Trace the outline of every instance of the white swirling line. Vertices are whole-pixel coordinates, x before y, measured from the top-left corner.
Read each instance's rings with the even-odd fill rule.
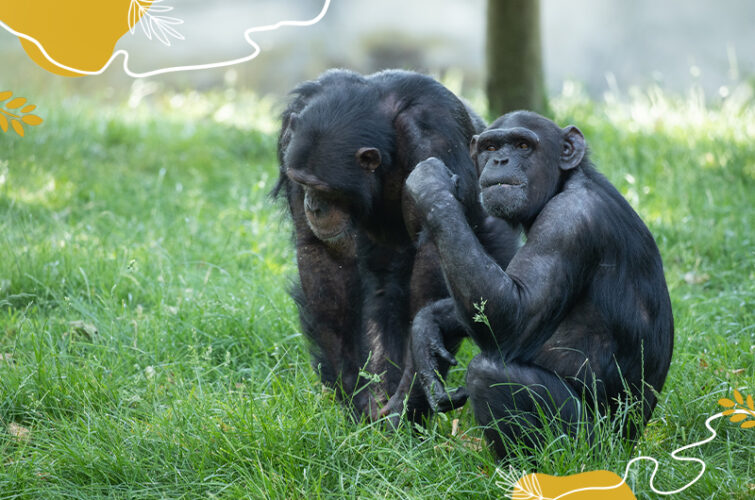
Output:
[[[642,460],[648,460],[654,463],[654,467],[649,480],[650,489],[655,493],[661,495],[673,495],[681,492],[693,485],[702,477],[706,469],[706,465],[704,461],[698,458],[692,457],[680,457],[676,455],[685,450],[703,445],[708,443],[717,437],[717,432],[711,427],[710,422],[720,417],[727,416],[721,412],[711,416],[705,421],[705,425],[711,433],[709,437],[703,440],[690,444],[686,445],[671,452],[671,456],[674,460],[699,463],[702,467],[697,476],[687,484],[680,488],[670,491],[663,491],[656,489],[653,483],[660,464],[655,458],[647,456],[641,456],[631,459],[626,466],[624,476],[618,484],[610,486],[598,487],[599,486],[581,488],[565,492],[553,498],[545,497],[539,494],[538,500],[558,500],[568,495],[585,491],[590,491],[609,490],[619,488],[622,484],[626,484],[626,480],[629,474],[629,470],[633,463]],[[741,409],[736,409],[733,414],[741,413],[750,414],[748,411]]]
[[[103,73],[119,55],[124,55],[123,68],[125,73],[132,78],[144,78],[169,73],[184,71],[193,71],[231,66],[253,60],[261,53],[261,47],[249,37],[251,33],[269,31],[273,31],[285,26],[303,27],[315,25],[324,18],[329,8],[331,0],[325,0],[322,9],[316,17],[305,21],[290,21],[286,20],[270,25],[248,28],[244,33],[244,38],[254,49],[253,53],[245,57],[213,63],[170,67],[137,74],[128,68],[129,55],[128,51],[121,49],[112,54],[107,63],[99,71],[85,71],[70,67],[53,59],[38,40],[26,34],[14,30],[0,20],[0,26],[15,36],[25,39],[35,44],[49,62],[62,69],[83,75],[98,75]]]

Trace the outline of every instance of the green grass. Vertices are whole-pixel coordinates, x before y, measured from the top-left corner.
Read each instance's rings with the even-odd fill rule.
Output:
[[[505,496],[492,454],[478,446],[481,435],[468,408],[435,418],[425,429],[386,431],[381,425],[351,424],[330,393],[322,390],[310,365],[293,303],[284,291],[296,272],[288,225],[281,206],[265,197],[276,177],[274,105],[246,94],[151,94],[135,84],[130,106],[111,98],[63,98],[38,110],[46,121],[22,139],[11,133],[0,135],[0,499],[73,498],[480,498]],[[617,185],[653,231],[663,256],[676,319],[676,344],[671,371],[653,418],[637,448],[629,450],[607,437],[599,454],[587,444],[559,439],[534,458],[524,450],[514,468],[560,475],[603,468],[622,474],[626,461],[641,453],[661,460],[657,487],[675,490],[698,473],[697,465],[671,461],[670,451],[708,436],[704,420],[721,409],[716,401],[733,393],[755,394],[755,265],[753,236],[755,179],[755,104],[746,99],[710,109],[695,94],[677,99],[653,89],[618,101],[590,102],[572,87],[552,103],[559,124],[575,123],[584,131],[598,167]],[[708,468],[702,479],[678,498],[749,498],[755,488],[755,432],[721,419],[713,423],[719,434],[712,443],[686,453],[705,459]],[[629,483],[640,498],[655,498],[647,486],[649,465],[635,468]],[[461,358],[468,361],[475,351],[467,344]],[[452,436],[452,420],[459,418],[459,434]],[[462,367],[451,375],[461,381]]]

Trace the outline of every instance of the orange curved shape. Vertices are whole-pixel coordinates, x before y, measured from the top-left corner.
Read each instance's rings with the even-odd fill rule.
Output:
[[[521,500],[537,498],[554,499],[560,496],[560,500],[604,500],[608,498],[612,500],[636,500],[635,496],[629,487],[619,476],[612,472],[603,470],[582,473],[561,477],[538,473],[525,475],[517,481],[511,493],[512,500]],[[611,487],[616,485],[621,485],[615,488],[599,490],[576,491],[583,488],[594,487]]]
[[[4,0],[0,4],[0,19],[13,29],[32,37],[39,41],[50,56],[57,62],[66,66],[84,71],[98,71],[107,63],[117,42],[129,29],[128,17],[131,0]],[[82,76],[81,74],[62,69],[49,61],[35,44],[21,38],[21,44],[31,59],[48,71],[65,76]],[[150,4],[143,0],[142,4],[145,8]]]

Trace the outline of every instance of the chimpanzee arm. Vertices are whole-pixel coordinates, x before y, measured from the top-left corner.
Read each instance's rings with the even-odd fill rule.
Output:
[[[483,350],[498,352],[505,359],[527,359],[537,352],[557,327],[569,305],[580,292],[587,266],[589,250],[580,248],[578,234],[586,232],[585,228],[575,227],[580,221],[546,218],[531,228],[527,242],[516,254],[505,271],[484,249],[467,222],[461,205],[453,195],[455,187],[448,170],[440,160],[433,158],[419,164],[407,180],[406,188],[424,217],[425,227],[438,249],[442,268],[452,294],[464,320],[469,321],[481,310],[490,325],[471,324],[474,339]]]
[[[358,373],[362,363],[357,337],[351,333],[360,327],[360,309],[354,310],[344,309],[343,305],[362,289],[353,249],[344,244],[342,248],[331,248],[315,237],[307,225],[303,207],[303,194],[298,186],[291,184],[286,187],[296,235],[296,255],[300,281],[293,291],[294,298],[297,303],[303,331],[310,341],[314,364],[325,384],[330,387],[342,386],[336,395],[350,397],[355,391],[358,381]],[[359,402],[355,401],[355,413],[360,414]]]

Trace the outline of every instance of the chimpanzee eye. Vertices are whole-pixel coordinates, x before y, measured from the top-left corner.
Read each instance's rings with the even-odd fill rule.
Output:
[[[526,142],[522,141],[517,144],[517,148],[524,150],[526,150],[530,149],[530,145]]]
[[[494,146],[492,145],[488,145],[490,146],[487,146],[486,150],[489,151],[495,151],[498,149]]]

